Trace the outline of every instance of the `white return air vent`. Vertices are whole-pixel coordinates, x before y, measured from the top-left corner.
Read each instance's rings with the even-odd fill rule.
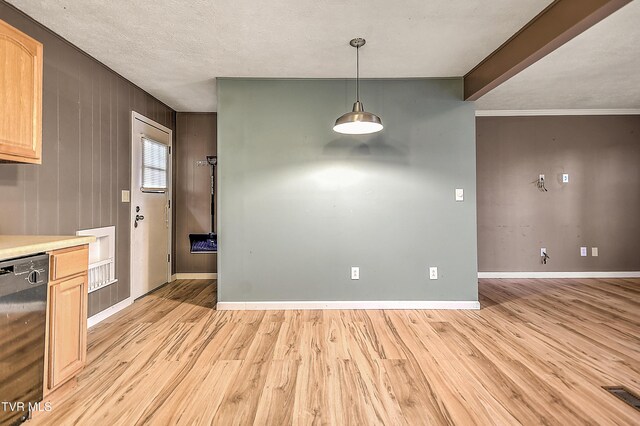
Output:
[[[90,243],[89,248],[88,291],[89,293],[117,282],[115,275],[115,226],[104,227],[77,231],[75,235],[90,235],[96,237],[96,242]]]

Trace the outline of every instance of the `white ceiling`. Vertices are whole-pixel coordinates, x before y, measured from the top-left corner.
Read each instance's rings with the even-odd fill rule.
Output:
[[[361,50],[361,77],[443,77],[463,75],[549,4],[552,0],[408,0],[404,1],[372,0],[365,2],[334,0],[274,0],[267,2],[244,0],[57,0],[7,0],[14,5],[178,111],[216,111],[215,77],[262,77],[341,78],[354,76],[354,50],[346,44],[352,37],[365,37],[368,44]],[[573,66],[582,65],[579,57]]]
[[[477,101],[477,109],[484,110],[577,109],[640,109],[640,1],[633,1],[621,9],[592,27],[484,96]]]

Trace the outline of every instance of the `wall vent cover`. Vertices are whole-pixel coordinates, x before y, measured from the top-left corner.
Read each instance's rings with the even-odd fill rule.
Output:
[[[623,401],[629,405],[640,411],[640,398],[635,394],[626,388],[621,386],[603,386],[603,388]]]

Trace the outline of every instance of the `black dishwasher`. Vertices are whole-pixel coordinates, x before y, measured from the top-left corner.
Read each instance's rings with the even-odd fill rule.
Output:
[[[47,289],[49,267],[49,257],[46,253],[15,259],[0,261],[0,425],[11,425],[20,423],[28,418],[30,409],[35,408],[42,399],[43,391]]]

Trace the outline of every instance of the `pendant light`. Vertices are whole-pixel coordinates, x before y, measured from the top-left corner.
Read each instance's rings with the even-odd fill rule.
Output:
[[[357,65],[356,86],[356,101],[351,112],[346,113],[337,119],[333,128],[334,131],[344,134],[368,134],[377,132],[383,129],[382,120],[374,114],[365,111],[363,106],[359,98],[359,48],[365,44],[366,40],[362,38],[353,38],[349,44],[356,49],[356,61]]]

